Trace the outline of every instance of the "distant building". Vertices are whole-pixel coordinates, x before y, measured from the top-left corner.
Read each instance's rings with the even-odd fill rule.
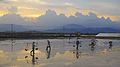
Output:
[[[120,37],[120,33],[100,33],[96,35],[96,36],[100,37],[98,36],[103,37]]]

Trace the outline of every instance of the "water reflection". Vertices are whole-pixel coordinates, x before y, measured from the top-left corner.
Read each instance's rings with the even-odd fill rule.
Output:
[[[28,42],[27,45],[25,49],[25,51],[28,51],[28,46],[29,48]]]
[[[38,57],[35,56],[35,50],[38,50],[37,46],[36,48],[36,43],[34,41],[32,44],[32,50],[30,51],[30,55],[32,58],[32,63],[33,65],[37,64]],[[30,56],[25,56],[25,60],[26,59]],[[28,51],[27,47],[25,50],[26,51]],[[28,48],[28,44],[27,42],[27,46]],[[28,64],[28,61],[27,62]]]
[[[47,55],[47,59],[51,58],[50,57],[51,47],[48,47],[47,45],[46,49]]]
[[[25,56],[25,58],[28,64],[29,62],[30,61],[26,58],[29,58],[31,56],[32,58],[32,64],[34,65],[38,63],[37,61],[38,59],[39,58],[34,55],[30,55],[30,56]]]
[[[77,65],[79,67],[80,64],[83,64],[83,67],[89,67],[87,65],[86,63],[93,63],[95,64],[90,64],[94,66],[98,62],[100,61],[101,63],[99,64],[103,64],[102,63],[106,64],[106,60],[112,58],[112,62],[110,62],[108,63],[117,64],[119,61],[119,56],[120,54],[118,54],[120,50],[118,52],[112,52],[118,49],[120,48],[116,48],[115,50],[115,46],[112,46],[118,44],[120,45],[120,41],[118,40],[109,40],[106,41],[102,40],[98,40],[98,42],[94,42],[96,41],[89,39],[83,40],[81,38],[82,43],[82,47],[78,46],[80,47],[79,49],[75,49],[75,48],[71,46],[74,46],[72,45],[77,43],[72,43],[65,42],[65,44],[64,49],[62,45],[60,45],[64,42],[61,40],[57,40],[57,39],[52,42],[52,45],[49,44],[51,43],[46,42],[46,40],[40,42],[40,45],[36,47],[36,41],[34,44],[33,39],[31,42],[33,42],[33,43],[30,44],[28,43],[27,44],[22,41],[16,40],[15,44],[13,41],[12,46],[10,43],[6,45],[7,41],[4,41],[0,42],[0,66],[5,67],[10,67],[12,65],[14,65],[20,67],[27,67],[26,65],[32,65],[36,67],[43,67],[39,65],[44,65],[44,67],[65,67],[67,66],[63,64],[67,64],[70,67],[74,67],[74,65]],[[14,47],[13,53],[12,51],[11,53],[10,48]],[[91,53],[95,54],[94,55],[90,56],[91,51],[95,51]],[[111,52],[111,53],[107,50],[110,49],[114,50]],[[71,63],[75,60],[76,60],[75,64],[73,64]],[[72,40],[71,38],[71,42],[75,41],[76,42],[76,39]],[[116,60],[111,57],[117,58]],[[8,60],[9,58],[10,62],[8,62],[7,61]],[[7,65],[9,66],[7,66],[5,66],[6,63],[7,62]],[[106,53],[108,55],[103,55]],[[13,57],[15,58],[14,60],[12,59]],[[29,41],[28,39],[27,42],[30,42]],[[3,58],[7,58],[7,59],[3,59]],[[6,61],[5,63],[2,61]],[[113,42],[111,43],[110,41],[111,41]],[[87,44],[91,43],[90,44],[90,45]],[[100,66],[98,65],[100,67],[102,66],[100,65]],[[82,62],[87,62],[85,63]],[[115,62],[117,63],[112,63]],[[27,66],[30,67],[32,66]],[[21,41],[21,45],[20,43]],[[22,65],[23,63],[24,65]],[[103,66],[105,66],[104,64]],[[105,42],[107,43],[104,43]],[[30,48],[29,46],[30,45]],[[7,48],[9,49],[6,49]],[[50,60],[47,60],[48,59]]]
[[[91,41],[89,45],[91,47],[91,51],[94,51],[95,49],[96,44],[96,40],[95,39],[91,39]]]
[[[16,43],[14,42],[16,41],[12,39],[11,42],[11,49],[12,53],[14,50],[13,50]]]
[[[32,55],[32,63],[33,65],[37,63],[37,60],[39,58],[34,56],[36,55]]]
[[[79,57],[82,57],[82,52],[78,50],[74,51],[73,52],[74,55],[75,53],[76,59],[79,59]]]

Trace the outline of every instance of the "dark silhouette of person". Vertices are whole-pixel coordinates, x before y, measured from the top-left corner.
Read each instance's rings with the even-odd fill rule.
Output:
[[[109,41],[109,49],[113,49],[112,48],[113,44],[112,46],[112,41]]]
[[[47,40],[48,44],[46,48],[46,50],[50,50],[49,49],[51,50],[51,47],[50,42],[51,41]]]
[[[35,54],[35,42],[33,42],[32,45],[32,49],[30,53],[31,56]]]
[[[80,43],[77,38],[76,45],[76,47],[77,51]]]
[[[47,54],[47,59],[51,58],[50,57],[51,48],[50,41],[48,39],[47,42],[48,44],[46,48]]]

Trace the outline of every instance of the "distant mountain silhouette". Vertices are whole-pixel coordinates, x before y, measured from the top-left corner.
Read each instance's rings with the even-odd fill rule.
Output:
[[[30,30],[31,29],[27,27],[22,25],[17,25],[13,24],[13,31],[16,32],[21,32]],[[11,24],[0,24],[0,32],[11,32],[12,28],[11,30],[12,27]]]
[[[100,28],[87,28],[81,31],[83,33],[120,33],[120,30],[107,27],[102,27]]]
[[[118,29],[116,29],[108,27],[89,27],[89,28],[81,25],[75,24],[67,24],[69,25],[65,25],[55,29],[52,29],[44,31],[44,32],[48,32],[61,33],[73,33],[77,32],[86,33],[120,33],[120,30]]]
[[[51,29],[45,30],[35,29],[32,27],[21,25],[15,25],[14,23],[13,28],[13,30],[16,32],[30,32],[35,33],[33,32],[38,33],[36,32],[40,33],[44,32],[53,33],[74,33],[78,32],[85,33],[120,33],[120,29],[116,29],[109,27],[87,27],[77,24],[68,24],[61,26]],[[0,32],[10,32],[11,30],[11,24],[0,24]]]

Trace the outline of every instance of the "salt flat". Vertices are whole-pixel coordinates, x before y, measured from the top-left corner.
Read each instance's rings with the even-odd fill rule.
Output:
[[[90,46],[89,45],[91,41],[91,39],[79,39],[80,42],[81,40],[81,44],[79,44],[83,47],[79,47],[79,50],[76,50],[76,47],[73,47],[74,44],[75,46],[76,38],[74,38],[70,40],[68,39],[50,39],[32,40],[16,40],[12,41],[10,40],[0,41],[0,67],[119,67],[120,65],[120,40],[104,39],[96,39],[96,45],[94,49],[95,50],[91,50]],[[38,48],[38,50],[35,50],[35,56],[31,56],[30,53],[30,52],[32,49],[32,42],[35,42],[36,48]],[[51,51],[49,52],[46,51],[47,41],[48,40],[50,40],[51,44]],[[109,41],[112,41],[113,46],[112,49],[109,49]],[[27,49],[27,51],[24,50]]]

